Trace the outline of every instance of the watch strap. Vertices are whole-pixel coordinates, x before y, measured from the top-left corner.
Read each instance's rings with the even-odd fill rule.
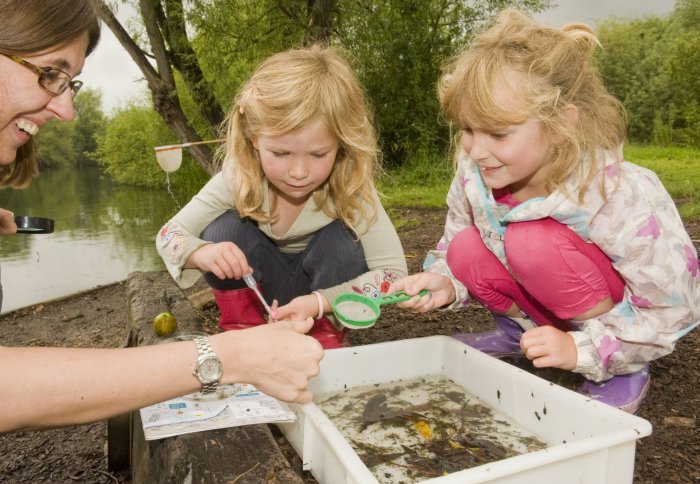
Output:
[[[213,350],[208,337],[204,336],[195,336],[193,340],[196,346],[198,354],[197,357],[197,366],[194,372],[194,376],[196,376],[202,385],[201,393],[206,394],[215,392],[219,383],[218,380],[207,382],[203,381],[198,371],[199,367],[206,359],[213,358],[218,361],[218,357]]]

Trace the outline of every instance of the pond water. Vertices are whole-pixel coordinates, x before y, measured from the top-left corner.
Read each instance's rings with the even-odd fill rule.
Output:
[[[177,201],[166,190],[165,175],[162,189],[147,189],[116,184],[96,168],[54,170],[42,172],[26,190],[0,189],[0,207],[11,210],[17,215],[29,215],[54,219],[55,227],[53,234],[22,234],[0,237],[0,276],[4,294],[2,313],[125,279],[131,271],[163,270],[164,266],[155,249],[155,233],[182,205],[183,201]]]

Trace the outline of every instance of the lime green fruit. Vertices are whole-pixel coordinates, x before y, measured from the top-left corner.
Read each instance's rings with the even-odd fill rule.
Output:
[[[158,336],[166,336],[171,334],[175,332],[177,328],[177,321],[174,315],[169,312],[162,312],[155,317],[153,321],[153,327],[154,333]]]

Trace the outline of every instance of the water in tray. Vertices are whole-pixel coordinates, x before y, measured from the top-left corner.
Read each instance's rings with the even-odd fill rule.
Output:
[[[381,483],[416,482],[544,448],[546,444],[518,427],[503,415],[479,403],[477,398],[466,393],[463,388],[451,380],[438,376],[427,376],[414,379],[363,387],[317,396],[315,403],[328,417],[349,442],[363,462]]]

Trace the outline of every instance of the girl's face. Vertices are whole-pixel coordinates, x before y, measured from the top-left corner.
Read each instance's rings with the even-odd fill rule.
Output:
[[[275,187],[281,198],[293,205],[299,205],[304,204],[314,190],[320,186],[329,176],[333,167],[339,148],[339,142],[328,130],[324,119],[317,117],[301,129],[284,135],[276,136],[261,135],[253,139],[253,145],[259,154],[263,171],[270,184]]]
[[[522,201],[539,196],[545,196],[549,194],[546,188],[547,168],[552,156],[552,145],[543,131],[541,122],[529,118],[524,123],[512,125],[494,131],[482,129],[475,126],[464,126],[462,132],[462,148],[478,166],[485,184],[493,189],[507,188],[516,199]]]
[[[4,55],[0,55],[0,165],[6,165],[15,161],[17,149],[26,143],[35,135],[39,128],[53,118],[68,122],[75,117],[70,88],[57,96],[53,96],[40,87],[37,74],[31,69],[12,60]],[[79,74],[83,66],[88,39],[87,34],[52,51],[34,55],[20,57],[26,61],[40,67],[54,67],[62,70],[72,76]]]

